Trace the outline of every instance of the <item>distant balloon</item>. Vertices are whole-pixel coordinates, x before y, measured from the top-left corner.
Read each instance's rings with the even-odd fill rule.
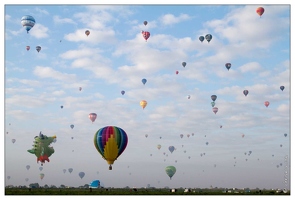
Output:
[[[36,49],[38,53],[40,52],[41,48],[41,46],[36,46]]]
[[[211,102],[211,106],[214,107],[215,106],[215,102],[213,102],[215,101]]]
[[[173,166],[168,166],[165,168],[166,174],[170,177],[170,181],[172,177],[173,177],[176,172],[176,168]]]
[[[74,168],[70,168],[68,169],[69,173],[72,173],[73,169]]]
[[[211,99],[212,99],[214,103],[217,98],[217,96],[215,95],[211,95]]]
[[[270,103],[267,101],[266,100],[264,104],[267,108],[268,107]]]
[[[146,26],[148,23],[149,22],[145,21],[142,23]]]
[[[190,99],[190,95],[187,95],[187,98]]]
[[[285,132],[284,136],[287,137],[287,134]]]
[[[122,89],[121,94],[124,95],[125,93],[124,89],[123,91]]]
[[[69,126],[73,129],[74,127],[73,123],[72,125]]]
[[[182,62],[182,66],[185,67],[186,66],[186,62]]]
[[[264,12],[264,8],[263,7],[259,7],[256,9],[256,13],[261,17],[262,16]]]
[[[176,74],[180,73],[178,72],[180,71],[176,71]]]
[[[283,91],[285,87],[284,86],[280,86],[280,89]]]
[[[30,165],[26,165],[26,169],[29,170],[30,169]]]
[[[42,165],[40,168],[39,166],[39,170],[42,171],[43,169]]]
[[[143,84],[145,85],[147,81],[147,79],[143,78],[142,81]]]
[[[85,173],[83,172],[79,172],[79,177],[82,179],[85,175]]]
[[[282,147],[282,144],[280,144],[280,147]]]
[[[146,139],[148,136],[148,134],[145,134]]]
[[[12,143],[15,143],[16,141],[16,139],[12,139]]]
[[[25,178],[26,183],[29,179],[30,178]]]
[[[66,171],[66,169],[63,169],[63,173],[67,172]]]
[[[187,134],[188,139],[190,136],[190,134]]]
[[[145,40],[147,41],[150,36],[150,33],[146,31],[142,31],[142,34]]]
[[[102,157],[106,160],[109,165],[109,170],[112,170],[112,166],[111,166],[114,162],[124,151],[127,146],[128,142],[128,137],[125,131],[122,129],[118,127],[114,126],[108,126],[101,128],[95,133],[94,138],[94,145],[97,150]]]
[[[222,128],[222,125],[220,125],[220,128]]]
[[[30,15],[26,15],[21,18],[21,23],[24,28],[25,26],[25,28],[28,34],[30,30],[30,29],[34,27],[35,23],[35,19],[31,16]]]
[[[64,106],[60,106],[62,110],[63,107]]]
[[[79,87],[79,91],[83,90],[82,89],[82,87]]]
[[[206,146],[207,145],[210,143],[206,142]]]
[[[217,107],[213,107],[212,109],[215,114],[218,112],[218,108]]]
[[[226,63],[225,66],[228,70],[231,68],[231,63]]]
[[[147,103],[147,101],[143,100],[140,102],[140,106],[144,109],[146,107]]]
[[[183,134],[180,134],[180,137],[183,138]]]
[[[7,176],[8,181],[11,177],[12,176]]]
[[[208,42],[209,43],[212,39],[212,35],[211,34],[207,34],[205,37],[205,38]]]
[[[160,151],[161,148],[161,145],[159,145],[161,144],[157,145],[157,147]]]
[[[242,138],[244,138],[244,136],[246,135],[242,134]]]
[[[169,146],[169,148],[168,148],[171,153],[173,153],[173,152],[175,149],[175,147],[173,146]]]
[[[199,39],[202,43],[203,42],[205,38],[203,37],[205,36],[200,36]]]
[[[248,90],[244,90],[243,93],[246,97],[247,96],[249,92]]]
[[[91,113],[89,114],[89,118],[92,122],[92,123],[96,120],[97,116],[97,114],[95,113]]]
[[[30,50],[30,46],[26,46],[26,50],[29,51]]]
[[[41,174],[39,175],[41,180],[43,179],[45,175],[43,173],[39,173]]]
[[[88,30],[86,30],[85,33],[87,36],[88,37],[90,33],[90,31]]]
[[[192,133],[192,136],[194,136],[194,133]]]

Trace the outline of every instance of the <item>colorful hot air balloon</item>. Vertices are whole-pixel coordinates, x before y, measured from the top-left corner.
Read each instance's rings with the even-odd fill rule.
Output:
[[[96,120],[97,116],[97,114],[95,113],[91,113],[89,114],[89,118],[92,122],[92,123]]]
[[[146,31],[142,31],[142,34],[145,40],[147,41],[150,36],[150,33]]]
[[[217,98],[217,96],[215,95],[211,95],[211,99],[212,99],[214,103]]]
[[[157,145],[157,147],[160,151],[161,148],[161,145],[159,145],[161,144]]]
[[[211,102],[211,106],[214,107],[215,106],[215,102],[213,102],[215,101]]]
[[[73,123],[72,125],[69,126],[73,129],[74,127]]]
[[[166,174],[170,177],[170,181],[171,179],[176,172],[176,168],[173,166],[167,166],[165,169]]]
[[[203,42],[205,38],[203,37],[205,36],[200,36],[199,39],[202,43]]]
[[[182,62],[182,66],[185,67],[186,66],[186,62]]]
[[[247,96],[249,92],[248,90],[244,90],[243,93],[246,97]]]
[[[90,33],[90,31],[88,30],[86,30],[85,33],[87,36],[88,37]]]
[[[284,86],[280,86],[281,91],[283,91],[285,87]]]
[[[178,72],[180,71],[176,71],[176,74],[180,73]]]
[[[41,46],[36,46],[36,49],[38,53],[40,52],[41,48]]]
[[[143,78],[142,81],[143,85],[145,85],[147,81],[147,79]]]
[[[149,22],[145,21],[142,23],[146,26],[148,23]]]
[[[205,38],[208,42],[209,43],[212,39],[212,35],[211,34],[207,34],[205,37]]]
[[[268,102],[270,101],[265,101],[264,104],[267,108],[268,107],[270,103]]]
[[[231,63],[226,63],[225,66],[228,70],[231,68]]]
[[[85,173],[83,172],[79,172],[79,174],[78,174],[81,179],[85,176]]]
[[[213,107],[212,109],[215,114],[218,112],[218,108],[217,107]]]
[[[29,51],[30,50],[30,46],[26,46],[26,50]]]
[[[25,26],[25,28],[28,34],[29,32],[29,30],[34,27],[35,23],[35,19],[31,16],[30,15],[26,15],[21,18],[21,23],[24,28]]]
[[[147,101],[143,100],[140,102],[140,106],[144,109],[146,107],[147,103]]]
[[[127,146],[128,142],[128,137],[125,131],[122,129],[118,127],[114,126],[107,126],[100,129],[95,133],[94,138],[94,146],[95,146],[97,150],[107,162],[109,165],[109,170],[112,170],[112,165],[117,158],[121,155]]]
[[[43,173],[39,173],[41,174],[39,175],[41,180],[43,179],[45,175]]]
[[[72,173],[73,169],[74,168],[70,168],[68,169],[69,173]]]
[[[125,93],[124,89],[123,91],[122,89],[121,94],[124,95]]]
[[[173,146],[169,146],[169,148],[168,148],[171,153],[173,153],[173,152],[175,149],[175,147]]]
[[[263,7],[259,7],[256,9],[256,13],[261,17],[262,16],[264,12],[264,8]]]

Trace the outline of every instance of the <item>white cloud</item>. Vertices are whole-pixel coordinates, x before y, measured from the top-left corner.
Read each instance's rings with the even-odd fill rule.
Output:
[[[54,23],[59,24],[75,24],[76,25],[77,24],[73,19],[69,18],[62,18],[59,16],[55,15],[54,17],[53,15],[53,19]]]
[[[36,23],[33,28],[29,31],[30,35],[34,36],[35,38],[40,39],[49,37],[48,32],[49,31],[48,27],[44,26],[41,24]]]
[[[166,25],[170,25],[174,24],[179,23],[182,21],[189,20],[190,18],[190,16],[186,14],[180,14],[178,17],[173,15],[174,14],[166,14],[162,16],[161,16],[160,20],[162,24]]]
[[[242,73],[249,72],[253,72],[260,71],[262,68],[258,62],[249,62],[251,63],[247,63],[243,65],[238,68]]]
[[[76,75],[74,74],[61,73],[61,72],[55,70],[50,67],[48,67],[36,66],[33,72],[34,74],[35,75],[41,78],[50,78],[65,81],[74,81],[74,80],[76,77]]]

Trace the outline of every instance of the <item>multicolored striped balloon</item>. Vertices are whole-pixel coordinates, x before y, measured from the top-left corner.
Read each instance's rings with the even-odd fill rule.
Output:
[[[112,166],[111,166],[118,157],[122,154],[126,147],[128,142],[128,138],[126,132],[122,129],[118,127],[114,126],[107,126],[100,129],[95,133],[94,138],[94,146],[95,146],[97,150],[107,162],[110,166],[109,165],[109,170],[112,170]]]

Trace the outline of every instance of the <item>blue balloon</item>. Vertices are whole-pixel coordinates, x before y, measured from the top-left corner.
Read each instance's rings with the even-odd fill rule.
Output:
[[[28,33],[31,28],[34,27],[35,23],[35,19],[31,16],[30,15],[26,15],[21,18],[21,23],[24,28],[25,26],[25,28],[27,32]]]
[[[142,78],[142,83],[145,85],[147,81],[145,78],[143,80]]]
[[[100,182],[99,180],[94,180],[89,184],[89,188],[97,188],[101,187]]]

